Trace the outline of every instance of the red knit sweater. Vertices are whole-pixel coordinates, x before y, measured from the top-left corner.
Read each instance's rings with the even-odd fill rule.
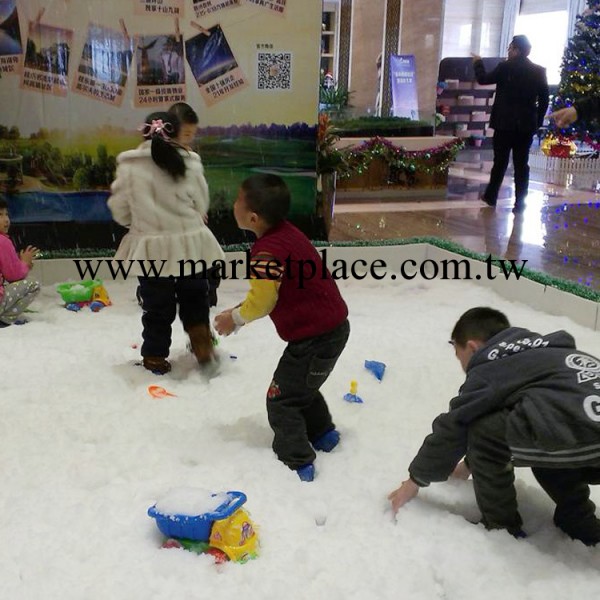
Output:
[[[251,257],[270,255],[283,266],[277,302],[270,315],[280,337],[286,341],[295,341],[324,334],[334,329],[344,321],[348,314],[347,306],[328,270],[324,269],[320,255],[305,235],[287,220],[268,231],[255,242],[251,250]],[[303,264],[303,279],[299,274]],[[314,264],[315,273],[311,278]]]

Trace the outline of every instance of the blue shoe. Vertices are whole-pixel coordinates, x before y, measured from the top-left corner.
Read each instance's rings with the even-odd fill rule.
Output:
[[[315,476],[315,469],[313,463],[309,463],[305,465],[296,469],[297,474],[301,481],[312,482]]]
[[[312,444],[315,449],[325,452],[331,452],[338,444],[340,440],[340,433],[335,429],[331,429],[326,433],[315,441]]]
[[[509,531],[510,534],[516,539],[524,539],[528,537],[527,533],[522,530],[523,529],[519,529],[515,531]]]

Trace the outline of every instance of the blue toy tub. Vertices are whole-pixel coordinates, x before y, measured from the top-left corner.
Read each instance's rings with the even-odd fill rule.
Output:
[[[210,536],[212,525],[214,521],[224,519],[230,516],[244,504],[247,498],[244,493],[237,491],[227,491],[229,499],[222,504],[214,511],[195,516],[172,514],[163,514],[157,511],[154,505],[148,509],[148,515],[156,520],[156,523],[159,529],[166,537],[183,538],[196,541],[208,541]]]

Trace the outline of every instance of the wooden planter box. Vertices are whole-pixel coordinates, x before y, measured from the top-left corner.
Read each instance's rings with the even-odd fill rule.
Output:
[[[375,157],[364,172],[347,178],[337,180],[337,187],[338,197],[355,196],[364,193],[365,195],[390,196],[415,195],[416,192],[445,194],[448,180],[448,169],[428,173],[424,172],[406,173],[400,170],[392,168],[383,158]],[[435,136],[437,137],[386,138],[395,145],[403,147],[408,150],[419,151],[436,148],[456,139],[449,136]],[[337,145],[338,149],[359,146],[367,140],[363,138],[341,138]],[[435,167],[439,159],[433,154],[429,160],[431,167]]]
[[[434,126],[425,126],[397,128],[393,130],[386,130],[375,128],[371,128],[365,127],[361,129],[345,130],[342,128],[338,128],[339,136],[345,138],[365,138],[380,137],[388,139],[397,138],[432,137],[434,132]]]

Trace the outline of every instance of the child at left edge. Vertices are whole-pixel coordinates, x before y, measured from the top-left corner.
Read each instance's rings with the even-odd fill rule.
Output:
[[[23,323],[22,314],[41,290],[39,282],[26,278],[33,265],[34,260],[39,251],[36,247],[29,246],[18,254],[12,241],[8,236],[10,225],[7,201],[0,196],[0,327]]]
[[[240,326],[269,314],[280,337],[288,343],[279,362],[267,393],[267,412],[270,425],[274,432],[273,449],[280,461],[296,472],[302,481],[314,480],[315,449],[328,452],[338,445],[340,437],[320,389],[332,371],[347,342],[349,335],[348,310],[335,281],[327,270],[323,269],[321,258],[309,239],[286,219],[290,204],[290,193],[284,181],[276,175],[262,174],[249,177],[243,182],[234,206],[234,216],[239,227],[252,232],[258,237],[250,252],[250,289],[244,301],[237,307],[224,311],[215,317],[215,328],[220,335],[228,335]],[[314,267],[311,278],[306,270],[304,278],[299,277],[299,265]]]

